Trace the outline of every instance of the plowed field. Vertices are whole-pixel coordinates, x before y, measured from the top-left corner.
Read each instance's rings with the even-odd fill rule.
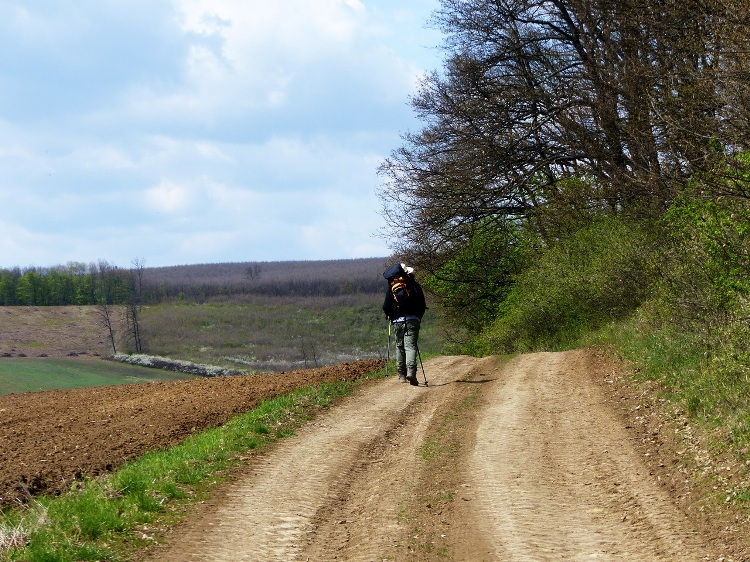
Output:
[[[72,481],[84,474],[98,475],[150,450],[156,450],[179,442],[194,432],[226,422],[232,415],[252,409],[264,399],[286,393],[298,387],[337,380],[353,380],[382,366],[379,361],[360,361],[337,366],[267,375],[255,375],[201,379],[186,381],[140,384],[0,396],[0,505],[43,492],[57,492],[67,489]]]

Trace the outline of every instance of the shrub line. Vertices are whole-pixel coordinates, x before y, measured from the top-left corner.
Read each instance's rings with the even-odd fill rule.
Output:
[[[206,377],[241,375],[248,374],[244,371],[234,370],[217,366],[195,363],[183,360],[171,359],[166,357],[141,354],[116,354],[111,356],[111,360],[139,366],[161,369]]]

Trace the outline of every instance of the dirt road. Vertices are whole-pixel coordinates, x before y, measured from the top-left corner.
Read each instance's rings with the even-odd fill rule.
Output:
[[[188,522],[167,535],[168,543],[152,552],[153,561],[378,561],[449,560],[472,561],[611,560],[644,561],[741,560],[735,553],[724,552],[707,529],[688,519],[652,474],[599,380],[602,376],[588,353],[576,352],[528,354],[503,364],[493,358],[443,357],[424,364],[430,386],[410,387],[391,379],[367,387],[322,416],[250,466],[201,508]]]

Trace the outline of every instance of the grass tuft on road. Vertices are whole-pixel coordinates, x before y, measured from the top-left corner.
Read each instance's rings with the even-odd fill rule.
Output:
[[[469,415],[477,409],[480,398],[480,389],[467,385],[432,422],[427,434],[417,452],[418,466],[418,482],[401,504],[397,519],[400,524],[408,529],[408,535],[404,537],[406,548],[400,554],[399,560],[409,561],[434,560],[450,560],[450,555],[445,537],[454,531],[445,523],[452,518],[448,514],[453,511],[455,498],[462,481],[461,457],[466,437],[465,429],[470,426]]]

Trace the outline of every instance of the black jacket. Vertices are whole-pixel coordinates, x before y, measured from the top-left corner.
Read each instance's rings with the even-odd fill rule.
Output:
[[[417,317],[421,320],[427,308],[423,291],[419,283],[412,279],[410,282],[414,294],[407,306],[399,306],[396,302],[390,289],[390,283],[386,290],[385,297],[382,309],[390,321],[392,321],[400,317],[413,315]]]

